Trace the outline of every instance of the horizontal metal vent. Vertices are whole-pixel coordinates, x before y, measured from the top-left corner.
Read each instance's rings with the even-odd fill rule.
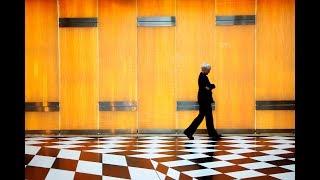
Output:
[[[197,101],[177,101],[177,111],[186,111],[199,110],[199,105]],[[215,110],[215,103],[212,103],[212,110]]]
[[[101,101],[103,102],[99,102],[99,111],[136,111],[137,109],[137,103],[134,101],[116,101],[112,102],[108,101]]]
[[[293,100],[277,100],[273,101],[256,101],[256,110],[295,110],[295,101]]]
[[[161,26],[159,27],[166,26],[175,26],[176,24],[176,20],[174,16],[161,16],[155,17],[156,16],[152,17],[138,17],[137,20],[137,25],[140,26],[145,26],[154,27]]]
[[[48,102],[47,105],[44,105],[43,102],[25,102],[25,111],[28,112],[52,112],[59,111],[59,102]]]
[[[254,25],[255,23],[255,15],[238,15],[234,16],[216,16],[216,25],[222,26],[229,25]]]
[[[93,17],[91,18],[59,18],[59,27],[97,27],[97,17]]]

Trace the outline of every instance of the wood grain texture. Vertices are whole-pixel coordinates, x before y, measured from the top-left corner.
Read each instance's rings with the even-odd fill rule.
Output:
[[[60,99],[61,105],[60,109],[61,123],[61,129],[98,129],[98,97],[99,89],[98,78],[99,72],[98,35],[98,29],[95,27],[84,27],[78,28],[59,28],[60,58],[60,74],[61,78],[60,83],[60,92],[61,94]],[[59,1],[60,16],[69,17],[76,16],[74,17],[97,15],[97,1]]]
[[[176,52],[175,75],[176,80],[175,85],[176,101],[197,101],[198,83],[197,85],[198,76],[201,71],[200,67],[202,63],[206,62],[211,64],[215,61],[214,56],[214,15],[215,6],[214,5],[214,0],[206,0],[202,1],[192,0],[177,0],[176,33]],[[178,128],[186,128],[197,115],[198,111],[194,112],[182,111],[177,113],[176,119]],[[215,74],[214,70],[208,76],[211,82],[214,83]],[[198,128],[205,128],[205,119]]]
[[[98,15],[98,0],[58,0],[59,6],[59,17],[70,17],[68,18],[77,17],[97,17]]]
[[[57,4],[55,0],[49,0],[45,1],[37,0],[26,0],[25,3],[25,102],[41,102],[46,103],[50,101],[59,101],[58,62],[58,33],[57,21],[58,17],[57,8]],[[25,128],[29,130],[46,129],[58,129],[59,117],[54,113],[37,113],[25,112]]]
[[[255,13],[255,4],[256,0],[215,0],[216,6],[216,15],[223,16],[246,15],[254,15]]]
[[[137,12],[136,5],[136,0],[100,0],[99,3],[99,60],[99,101],[137,101],[137,33],[136,16]],[[100,129],[136,128],[137,124],[137,111],[133,112],[100,112],[100,126],[99,124]]]
[[[257,31],[256,38],[257,45],[256,68],[256,96],[257,100],[295,100],[295,0],[259,0],[257,4],[257,22],[256,27]],[[285,111],[257,111],[257,126],[265,129],[294,128],[295,120],[294,111],[289,112]]]
[[[256,123],[257,129],[295,129],[295,111],[287,110],[277,110],[279,111],[273,110],[264,110],[262,111],[257,111],[256,114]]]
[[[151,128],[174,129],[176,125],[175,122],[175,104],[174,83],[175,45],[175,31],[174,27],[138,27],[138,115],[139,121],[138,128],[146,129]],[[171,15],[175,16],[175,0],[167,0],[163,1],[159,0],[138,0],[138,12],[139,16],[154,16],[161,15],[166,16]]]
[[[214,69],[212,70],[216,77],[216,87],[215,91],[217,127],[225,129],[247,129],[254,128],[254,120],[255,122],[254,113],[255,109],[254,86],[254,25],[249,25],[247,26],[217,26],[215,37],[216,37],[215,58]]]

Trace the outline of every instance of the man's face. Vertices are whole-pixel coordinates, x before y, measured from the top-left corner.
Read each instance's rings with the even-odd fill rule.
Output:
[[[212,69],[206,69],[204,73],[207,74],[209,74],[211,70]]]

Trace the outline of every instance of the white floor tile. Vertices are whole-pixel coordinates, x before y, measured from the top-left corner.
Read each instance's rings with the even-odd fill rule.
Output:
[[[151,160],[152,166],[153,164],[154,169],[156,169],[158,165],[158,162],[157,162],[153,160]]]
[[[76,172],[86,173],[89,174],[102,175],[102,163],[92,162],[79,160],[77,165]]]
[[[51,168],[56,158],[55,157],[43,156],[37,155],[35,156],[34,156],[32,160],[29,162],[28,166],[42,167],[45,168]]]
[[[151,136],[149,137],[140,137],[138,138],[142,140],[145,139],[153,139],[151,140],[156,139],[163,139],[161,140],[166,139],[175,139],[175,137],[171,137],[161,136]]]
[[[202,148],[211,147],[215,147],[219,145],[206,144],[202,143],[197,143],[199,144],[186,144],[180,145],[178,146],[189,147]]]
[[[208,168],[215,168],[222,167],[231,166],[235,164],[225,161],[213,161],[215,162],[210,162],[200,163],[200,165]]]
[[[231,154],[229,155],[225,155],[215,156],[215,158],[226,161],[229,160],[239,159],[246,158],[246,157],[241,155],[235,154]]]
[[[250,157],[253,159],[259,161],[269,161],[282,160],[286,158],[284,158],[272,155],[264,155],[266,156],[262,156]]]
[[[210,149],[200,148],[196,148],[194,149],[182,149],[178,151],[188,152],[200,154],[203,153],[214,152],[221,151],[216,149]]]
[[[175,161],[170,161],[160,163],[168,167],[174,167],[183,166],[195,164],[196,163],[186,160],[177,160]]]
[[[81,152],[81,151],[74,150],[62,149],[58,152],[60,153],[56,156],[59,158],[68,159],[79,160]]]
[[[118,148],[127,147],[127,145],[115,144],[100,144],[96,145],[92,145],[88,147],[95,147],[101,149],[107,149]]]
[[[135,155],[127,155],[130,157],[142,158],[147,159],[159,158],[166,157],[170,157],[174,155],[159,154],[137,154]]]
[[[225,142],[238,144],[253,143],[257,142],[259,141],[252,140],[238,139],[235,139],[231,140],[224,140],[221,142]]]
[[[50,148],[62,149],[75,148],[80,147],[84,147],[80,145],[69,145],[61,144],[63,145],[59,144],[61,145],[56,145],[44,146]]]
[[[56,169],[50,169],[45,179],[46,180],[59,180],[57,179],[66,180],[73,180],[74,178],[75,172],[73,171],[62,170]]]
[[[264,162],[256,162],[252,163],[242,164],[238,165],[241,166],[245,168],[254,170],[257,169],[261,169],[265,168],[276,167],[275,165]]]
[[[225,145],[225,146],[237,148],[242,148],[246,149],[250,148],[261,147],[265,145],[248,144],[231,144],[229,145]]]
[[[235,154],[239,154],[246,153],[257,152],[255,150],[249,149],[233,149],[231,150],[227,150],[225,151]]]
[[[224,136],[221,138],[226,139],[254,139],[254,137],[240,136]]]
[[[295,171],[295,164],[290,164],[292,165],[286,165],[280,166],[280,167],[293,171]]]
[[[120,155],[106,154],[102,154],[102,160],[103,164],[108,164],[122,166],[127,166],[127,162],[125,156]]]
[[[129,171],[131,179],[134,180],[159,180],[159,178],[155,170],[141,168],[133,167],[129,167]]]
[[[264,176],[265,174],[252,170],[247,170],[243,171],[239,171],[227,173],[225,174],[238,179],[249,178],[261,176]]]
[[[140,140],[136,142],[143,143],[155,144],[158,143],[164,143],[175,142],[173,141],[159,139],[153,139],[149,140]]]
[[[295,137],[293,136],[269,136],[267,137],[261,137],[264,139],[280,139],[278,140],[285,139],[295,139]]]
[[[127,179],[119,178],[108,176],[104,176],[103,175],[102,180],[129,180]]]
[[[62,141],[52,142],[55,144],[70,145],[74,145],[84,143],[88,143],[88,141],[82,141],[73,140],[69,141]]]
[[[281,149],[273,149],[275,150],[271,150],[261,151],[261,152],[266,154],[275,155],[284,154],[291,153],[293,152]]]
[[[294,180],[295,178],[295,172],[289,172],[285,173],[282,173],[270,175],[270,176],[283,180]]]
[[[44,140],[42,141],[46,140],[49,140],[54,138],[44,137],[28,137],[30,138],[25,138],[25,140],[29,140],[38,141]]]
[[[198,170],[194,170],[181,172],[189,176],[197,178],[195,177],[208,176],[214,175],[221,174],[221,173],[215,170],[211,169],[200,169]]]
[[[41,148],[42,147],[35,146],[31,146],[25,145],[25,154],[34,155],[38,154],[37,153]]]
[[[45,141],[37,141],[32,140],[28,141],[25,141],[25,145],[31,145],[38,144],[45,143]]]
[[[126,150],[116,149],[93,149],[91,150],[85,150],[86,152],[101,153],[102,154],[107,153],[122,152]]]
[[[127,140],[134,139],[134,137],[130,137],[120,136],[114,136],[110,137],[98,138],[101,140]]]
[[[101,140],[95,141],[96,143],[103,144],[126,144],[131,142],[132,141],[124,140],[118,140],[114,139],[116,140],[110,139],[112,140]]]
[[[211,140],[199,139],[196,139],[192,140],[184,140],[179,142],[190,143],[198,144],[201,143],[207,143],[218,142],[216,141]]]
[[[157,175],[158,175],[158,179],[161,180],[165,180],[166,176],[166,175],[158,171],[156,171]]]
[[[294,144],[295,142],[295,140],[280,139],[276,139],[278,140],[265,141],[268,142],[272,143],[285,144]]]
[[[171,147],[175,145],[160,144],[140,144],[136,145],[133,145],[137,147],[148,148],[158,148]]]
[[[95,138],[83,137],[65,137],[61,138],[58,138],[62,140],[76,141],[81,140],[86,140],[93,139]]]
[[[153,154],[153,153],[168,152],[172,151],[174,150],[164,149],[159,149],[153,148],[151,149],[142,149],[132,150],[130,151],[145,153],[149,153]]]
[[[167,175],[172,178],[175,179],[179,179],[180,173],[179,171],[175,170],[176,169],[169,168],[167,172]]]
[[[188,160],[192,159],[196,159],[201,158],[211,157],[205,154],[185,154],[187,155],[182,155],[176,156],[183,159],[190,159]]]
[[[270,147],[277,148],[278,149],[282,149],[295,148],[295,145],[289,144],[278,144],[276,145],[270,145]]]

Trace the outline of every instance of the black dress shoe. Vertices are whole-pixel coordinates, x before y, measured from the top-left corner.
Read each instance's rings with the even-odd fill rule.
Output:
[[[218,136],[209,136],[210,139],[216,141],[220,140],[221,139],[221,135],[216,135]]]
[[[190,140],[194,140],[194,137],[185,132],[184,133],[189,139]]]

